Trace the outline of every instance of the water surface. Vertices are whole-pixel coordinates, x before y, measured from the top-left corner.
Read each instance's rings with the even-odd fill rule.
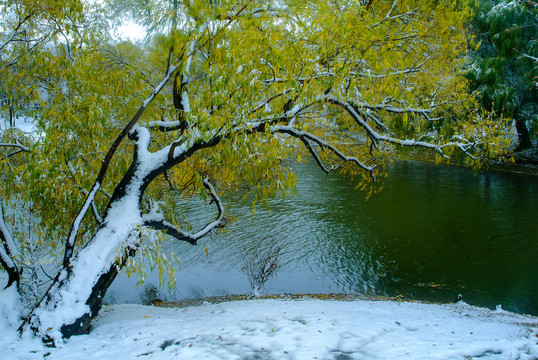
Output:
[[[166,299],[182,299],[250,292],[248,264],[256,263],[271,249],[279,249],[277,274],[265,283],[262,291],[269,293],[340,293],[400,296],[411,299],[450,302],[460,293],[469,304],[492,307],[499,305],[508,310],[538,315],[538,177],[487,171],[476,175],[468,169],[401,160],[392,165],[382,191],[366,200],[364,193],[354,189],[355,185],[349,178],[337,174],[327,176],[312,164],[295,166],[299,179],[296,196],[270,201],[270,209],[259,209],[253,216],[249,204],[232,204],[231,211],[239,220],[231,224],[225,234],[213,235],[194,247],[187,244],[175,244],[171,247],[182,260],[177,270],[177,289],[173,295],[162,289],[158,295]],[[123,276],[112,288],[110,298],[116,301],[136,301],[132,296],[149,297],[140,289],[136,296],[121,289],[132,283]],[[196,204],[190,211],[200,224],[207,218],[207,211]],[[155,273],[149,279],[154,281]]]

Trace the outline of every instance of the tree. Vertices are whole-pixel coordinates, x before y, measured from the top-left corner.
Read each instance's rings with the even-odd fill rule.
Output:
[[[50,45],[56,46],[60,44],[69,53],[71,46],[77,46],[76,42],[72,41],[73,35],[78,29],[74,24],[80,21],[82,14],[82,4],[80,0],[68,0],[60,2],[47,0],[30,1],[24,0],[22,1],[5,1],[0,4],[0,10],[3,16],[0,26],[0,94],[4,98],[0,107],[7,107],[9,115],[10,126],[14,126],[14,116],[17,109],[35,105],[38,99],[39,84],[36,72],[33,68],[42,66],[42,60],[49,58],[46,53]]]
[[[519,0],[480,0],[477,4],[476,12],[472,22],[479,41],[479,47],[472,55],[472,62],[467,74],[472,83],[472,89],[479,94],[480,100],[485,107],[501,116],[513,118],[517,130],[518,142],[516,150],[523,150],[532,147],[531,134],[536,140],[536,129],[538,122],[538,92],[537,88],[538,66],[536,59],[538,55],[538,44],[536,40],[536,34],[538,30],[538,6],[536,2]],[[533,131],[529,132],[528,125]]]
[[[85,44],[72,54],[78,60],[61,65],[51,84],[56,96],[39,114],[39,128],[43,135],[33,143],[31,151],[9,159],[10,168],[2,189],[4,196],[32,204],[33,215],[41,222],[40,242],[64,258],[57,274],[39,302],[22,323],[21,330],[29,328],[49,342],[89,331],[91,319],[97,315],[104,295],[121,268],[132,266],[135,253],[159,247],[160,241],[174,239],[192,243],[227,224],[222,194],[240,189],[255,192],[257,200],[288,192],[295,182],[287,160],[312,157],[324,172],[339,170],[360,177],[363,185],[383,173],[383,159],[399,148],[418,147],[435,151],[443,158],[464,153],[468,161],[476,165],[502,148],[504,135],[492,120],[478,113],[464,79],[457,74],[467,42],[463,28],[469,13],[461,4],[435,1],[379,1],[362,5],[356,1],[218,1],[174,1],[160,3],[130,2],[131,9],[155,20],[152,45],[142,48],[126,43],[114,44],[107,38]],[[214,218],[197,231],[188,230],[185,211],[177,205],[177,197],[197,195],[216,208]],[[2,237],[4,269],[17,257]],[[91,208],[93,216],[85,216]]]
[[[33,108],[39,103],[39,92],[47,92],[47,79],[56,64],[51,62],[50,52],[52,47],[57,51],[67,51],[77,43],[71,40],[71,35],[78,30],[72,25],[81,20],[82,4],[79,0],[69,0],[61,2],[51,1],[24,1],[5,1],[0,3],[1,18],[0,27],[0,108],[7,108],[9,119],[4,128],[0,123],[0,142],[2,174],[0,178],[2,182],[7,180],[5,171],[10,172],[9,166],[19,166],[21,158],[17,158],[17,154],[30,151],[31,143],[29,136],[15,127],[15,114],[18,109]],[[21,260],[22,253],[18,249],[6,225],[2,203],[2,196],[0,196],[0,239],[4,245],[0,250],[0,263],[8,273],[8,286],[15,284],[19,288],[21,278],[18,267],[11,257]]]

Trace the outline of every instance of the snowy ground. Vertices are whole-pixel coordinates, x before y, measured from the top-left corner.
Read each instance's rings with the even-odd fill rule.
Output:
[[[0,359],[97,359],[101,360],[140,359],[403,359],[538,359],[538,318],[473,307],[463,304],[440,305],[383,301],[353,301],[264,299],[260,300],[236,301],[181,308],[165,308],[137,305],[116,305],[104,308],[95,323],[91,334],[73,337],[58,348],[46,348],[31,338],[18,339],[13,331],[0,323]]]
[[[26,133],[34,132],[35,130],[35,125],[33,124],[34,120],[32,118],[24,116],[19,116],[15,118],[15,127]],[[0,113],[0,130],[4,130],[8,128],[9,126],[9,120],[5,118]]]

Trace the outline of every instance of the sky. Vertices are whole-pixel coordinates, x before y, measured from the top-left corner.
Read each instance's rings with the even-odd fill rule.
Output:
[[[118,27],[116,34],[119,38],[127,40],[134,42],[142,40],[145,38],[146,34],[144,27],[132,21],[125,21],[122,25]]]

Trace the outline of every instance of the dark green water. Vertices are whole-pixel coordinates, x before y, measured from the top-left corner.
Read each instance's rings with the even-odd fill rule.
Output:
[[[400,295],[413,299],[448,301],[460,292],[466,301],[473,304],[491,306],[502,304],[504,308],[521,312],[538,314],[538,178],[498,173],[474,174],[466,169],[450,167],[435,167],[424,163],[403,162],[395,165],[383,191],[365,203],[360,193],[346,193],[346,182],[341,177],[333,182],[331,196],[335,201],[327,202],[328,208],[327,216],[337,235],[331,252],[339,270],[347,275],[343,284],[345,291],[360,292],[364,266],[375,271],[367,272],[375,294]]]
[[[178,286],[174,295],[162,295],[171,299],[178,299],[249,292],[250,286],[244,265],[259,258],[271,247],[280,247],[279,266],[276,275],[265,284],[264,291],[271,293],[344,293],[385,295],[450,303],[459,293],[465,301],[473,305],[493,307],[500,305],[507,310],[538,315],[538,177],[490,172],[475,175],[468,169],[405,161],[394,164],[381,192],[366,201],[364,193],[357,191],[347,178],[337,175],[326,176],[312,164],[296,166],[299,180],[296,196],[271,202],[270,210],[260,209],[252,217],[249,205],[234,205],[231,210],[240,220],[230,225],[228,233],[204,239],[198,248],[180,244],[173,247],[182,260],[177,273]]]

